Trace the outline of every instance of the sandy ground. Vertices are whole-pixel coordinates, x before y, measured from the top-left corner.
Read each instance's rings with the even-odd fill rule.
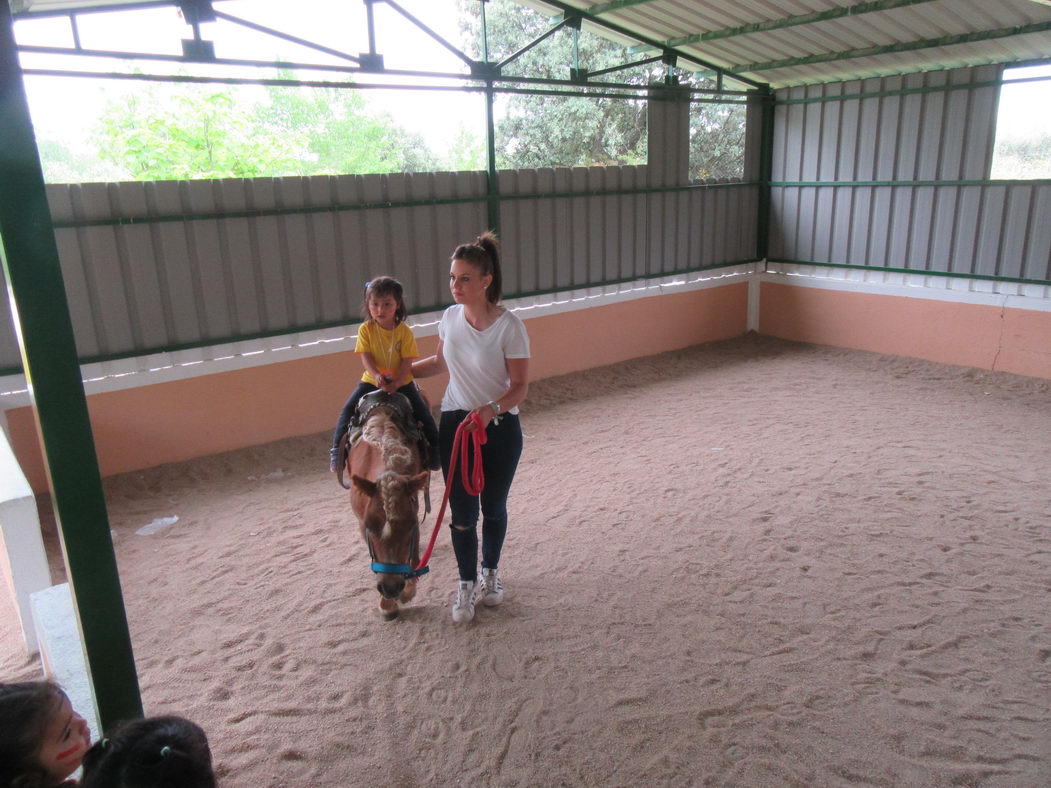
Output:
[[[502,567],[510,598],[461,627],[448,616],[456,568],[444,533],[416,602],[393,624],[379,620],[371,573],[344,494],[326,471],[326,435],[315,435],[110,479],[105,486],[147,713],[185,713],[208,730],[224,788],[363,786],[1047,786],[1051,774],[1051,382],[752,336],[536,383],[522,414],[528,443],[510,500],[511,524]],[[0,635],[0,668],[6,678],[34,676],[6,620]],[[141,526],[174,515],[179,521],[150,536],[134,534]]]

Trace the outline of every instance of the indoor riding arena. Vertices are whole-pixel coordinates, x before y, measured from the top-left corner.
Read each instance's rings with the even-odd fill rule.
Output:
[[[647,84],[578,63],[557,76],[520,73],[512,53],[486,51],[444,81],[476,95],[488,163],[477,170],[44,184],[23,87],[42,71],[28,33],[35,16],[71,20],[110,8],[0,0],[2,166],[0,236],[10,300],[0,305],[4,580],[0,601],[0,681],[59,678],[97,733],[125,716],[182,714],[207,731],[221,788],[388,786],[1038,787],[1051,782],[1051,176],[996,178],[993,160],[1009,90],[1051,81],[1051,6],[1028,0],[808,1],[804,3],[659,0],[481,3],[539,15],[557,36],[603,36],[663,74]],[[417,597],[387,622],[348,496],[326,465],[334,418],[362,371],[354,352],[364,281],[385,273],[403,281],[421,355],[435,352],[452,249],[491,227],[502,238],[504,305],[524,321],[531,343],[529,395],[520,409],[526,444],[511,492],[501,572],[508,598],[460,625],[449,614],[458,574],[445,521]],[[646,158],[630,163],[502,168],[496,155],[501,102],[518,91],[630,102],[643,108]],[[693,166],[700,113],[722,105],[743,114],[738,172],[698,178]],[[184,46],[186,73],[222,80],[222,15],[213,28],[185,27],[195,38],[214,28],[217,60]],[[382,31],[383,13],[424,16],[426,3],[371,1],[352,11],[364,29]],[[347,71],[361,84],[392,75],[371,36]],[[430,539],[445,484],[434,473],[421,536]],[[437,412],[446,377],[419,381]],[[216,0],[213,8],[250,19],[251,3]],[[202,14],[211,4],[189,2],[182,15]]]

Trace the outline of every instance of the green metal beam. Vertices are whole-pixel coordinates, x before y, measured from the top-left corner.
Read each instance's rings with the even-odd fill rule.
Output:
[[[773,168],[773,159],[775,115],[775,104],[772,90],[767,89],[762,95],[761,116],[761,130],[759,176],[761,184],[757,204],[757,238],[756,255],[761,259],[766,259],[769,249],[770,222],[772,199],[771,179]]]
[[[13,15],[16,20],[50,18],[63,16],[74,17],[79,15],[129,11],[170,7],[174,6],[174,0],[148,0],[138,3],[123,3],[99,4],[84,8],[51,8],[34,6],[32,10],[23,10]]]
[[[694,55],[674,49],[670,49],[661,42],[649,38],[622,26],[605,20],[587,10],[577,8],[559,0],[543,0],[546,4],[558,9],[567,16],[576,15],[599,27],[605,28],[622,36],[633,39],[649,47],[664,50],[669,54],[673,54],[683,60],[691,62],[716,72],[727,72],[726,68]],[[756,88],[764,87],[765,83],[745,77],[735,76],[735,79]]]
[[[807,188],[811,187],[828,188],[879,187],[904,187],[915,188],[938,187],[976,187],[1041,186],[1051,185],[1051,179],[1027,179],[999,180],[969,179],[971,180],[891,180],[827,181],[772,181],[770,186],[782,188]]]
[[[355,63],[360,63],[360,58],[338,50],[304,39],[228,14],[218,11],[214,11],[215,17],[239,26],[312,49],[337,58],[351,61]]]
[[[934,0],[875,0],[844,7],[840,7],[819,12],[790,16],[785,18],[753,23],[670,39],[664,42],[665,46],[676,47],[691,44],[740,36],[760,32],[766,32],[842,18],[930,2]]]
[[[571,23],[571,19],[567,18],[554,25],[548,30],[497,64],[497,69],[501,69],[538,45],[549,37],[553,35]]]
[[[592,6],[587,9],[587,13],[593,15],[598,15],[626,8],[655,2],[655,0],[612,0],[609,2],[603,3]]]
[[[487,215],[488,229],[500,234],[500,203],[499,180],[496,158],[495,123],[495,93],[490,82],[485,93],[486,121],[487,179]]]
[[[8,285],[23,362],[35,408],[71,590],[101,724],[105,730],[119,720],[142,716],[142,706],[102,486],[54,233],[13,33],[13,19],[8,0],[0,0],[0,195],[0,255]]]
[[[419,29],[453,54],[469,65],[472,65],[474,61],[457,47],[450,43],[412,14],[392,0],[366,0],[371,6],[371,2],[384,2],[394,10],[412,23]]]
[[[728,73],[737,74],[844,60],[939,47],[943,47],[988,40],[1051,31],[1051,21],[1027,25],[926,39],[883,46],[875,46],[807,56],[754,63],[725,69]]]
[[[935,85],[926,85],[917,87],[869,91],[855,93],[782,99],[777,100],[778,106],[858,100],[887,97],[965,90],[977,90],[992,87],[997,87],[1008,84],[1051,80],[1051,77],[1039,77],[1023,80],[1004,81],[1000,79],[988,81],[955,84]],[[894,74],[876,78],[898,78],[903,75]]]
[[[388,69],[383,70],[384,75],[451,79],[462,81],[463,85],[423,85],[350,82],[273,78],[251,78],[208,76],[181,74],[149,74],[143,73],[74,71],[58,69],[27,68],[23,70],[24,75],[180,83],[314,87],[340,89],[372,89],[414,91],[449,91],[482,92],[487,88],[478,82],[483,78],[468,74],[424,72]],[[356,75],[363,73],[362,69],[339,66],[320,66],[305,64],[217,59],[209,65],[246,65],[261,68],[274,68],[320,70]],[[495,83],[561,86],[581,92],[581,84],[575,80],[534,77],[506,76],[493,74],[485,78]],[[75,51],[63,48],[23,46],[18,51],[26,52],[87,57],[110,57],[114,55],[96,51]],[[589,82],[587,89],[600,88],[640,92],[644,95],[653,85],[648,84],[603,82]],[[682,86],[692,94],[703,94],[745,96],[754,91],[714,89]],[[164,55],[145,55],[148,59],[169,62],[188,62],[183,58]],[[122,57],[134,59],[142,57],[138,54],[121,53]],[[494,87],[499,92],[509,92],[506,88]],[[579,95],[595,95],[589,91]]]

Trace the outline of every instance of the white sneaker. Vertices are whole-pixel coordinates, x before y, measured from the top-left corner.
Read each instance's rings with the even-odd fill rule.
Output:
[[[498,605],[503,601],[504,595],[504,589],[495,569],[482,568],[481,581],[478,596],[482,604],[489,606],[494,606]]]
[[[472,581],[464,581],[460,580],[458,584],[457,594],[452,606],[452,617],[455,622],[459,623],[468,622],[472,620],[475,614],[476,583]]]

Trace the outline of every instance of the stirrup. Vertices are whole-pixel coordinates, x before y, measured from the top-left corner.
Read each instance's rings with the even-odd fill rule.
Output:
[[[349,432],[345,432],[341,437],[338,446],[338,452],[337,479],[342,488],[348,490],[353,486],[344,482],[343,475],[346,469],[349,450]]]

